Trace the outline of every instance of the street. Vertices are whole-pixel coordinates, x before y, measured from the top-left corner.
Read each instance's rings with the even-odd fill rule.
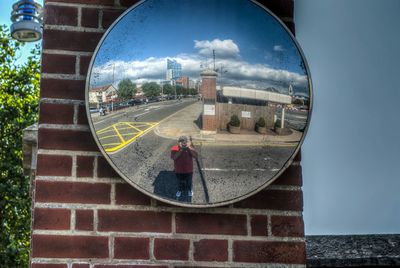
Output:
[[[169,139],[158,135],[152,130],[162,121],[173,116],[182,109],[196,102],[192,99],[185,99],[181,102],[173,101],[160,102],[128,109],[102,117],[93,118],[94,125],[99,140],[115,165],[128,179],[143,189],[164,198],[176,200],[175,195],[178,189],[178,185],[173,166],[173,161],[170,157],[170,148],[177,143],[177,139]],[[251,145],[244,145],[228,143],[218,143],[210,141],[194,140],[195,147],[199,154],[199,163],[204,175],[202,180],[196,162],[194,162],[193,187],[193,198],[184,193],[178,201],[191,202],[196,204],[205,203],[215,203],[227,201],[241,196],[259,188],[274,176],[281,168],[292,154],[296,147],[292,145],[268,146],[255,144]]]

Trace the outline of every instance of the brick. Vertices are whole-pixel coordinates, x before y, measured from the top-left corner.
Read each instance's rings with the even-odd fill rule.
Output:
[[[98,210],[98,217],[99,218],[98,229],[100,231],[115,231],[138,232],[146,232],[171,233],[171,214],[166,212],[135,211],[115,210]]]
[[[263,215],[255,215],[251,217],[251,234],[254,236],[267,236],[268,234],[268,229],[267,231],[268,225],[268,217]]]
[[[189,249],[190,241],[185,239],[155,239],[154,244],[154,255],[156,259],[161,260],[188,260],[189,254]]]
[[[43,55],[42,53],[42,73],[49,73],[70,74],[75,74],[75,70],[76,56],[69,55],[65,55],[51,54],[44,53]]]
[[[149,238],[134,238],[120,237],[116,237],[114,244],[114,258],[119,259],[150,259],[149,246]]]
[[[54,49],[74,51],[90,52],[94,51],[98,43],[103,35],[103,33],[93,32],[81,32],[60,30],[44,29],[43,38],[43,49]]]
[[[67,209],[55,209],[39,208],[35,208],[34,210],[33,229],[38,230],[38,229],[51,230],[66,230],[70,229],[70,216],[71,212]]]
[[[123,11],[119,10],[103,10],[103,14],[102,27],[106,29],[123,13]]]
[[[139,2],[139,0],[120,0],[120,3],[122,6],[129,7]]]
[[[37,175],[42,176],[71,176],[72,170],[72,157],[70,156],[54,155],[47,155],[39,154],[37,158]]]
[[[209,214],[193,213],[194,214],[186,213],[176,213],[176,232],[179,233],[207,234],[230,235],[247,235],[246,220],[246,216],[242,215]]]
[[[106,178],[113,177],[111,178],[120,177],[111,166],[104,157],[98,157],[98,165],[97,174],[99,178]]]
[[[67,130],[51,129],[45,129],[41,128],[38,132],[38,148],[43,149],[71,150],[74,151],[93,151],[97,152],[98,150],[97,146],[95,142],[91,133],[86,131]]]
[[[45,3],[60,2],[70,3],[70,4],[74,3],[81,4],[96,5],[109,6],[113,6],[114,4],[114,0],[45,0]]]
[[[77,156],[77,177],[93,177],[94,161],[94,157],[92,156]]]
[[[76,210],[76,216],[75,225],[75,229],[78,230],[92,231],[93,229],[94,216],[92,210]]]
[[[59,79],[41,78],[40,94],[41,98],[55,98],[64,99],[81,100],[85,100],[85,81],[81,80],[73,80]]]
[[[263,209],[281,210],[294,211],[303,211],[303,200],[301,191],[277,190],[265,190],[244,200],[234,204],[234,207],[240,208]]]
[[[236,262],[263,263],[268,262],[274,263],[291,264],[305,264],[306,260],[305,243],[301,242],[277,242],[255,241],[234,241],[233,246],[233,260]]]
[[[73,263],[72,268],[90,268],[90,264],[74,264]]]
[[[272,0],[274,1],[268,0],[257,0],[260,4],[264,6],[277,16],[280,17],[286,17],[293,18],[294,3],[293,0]]]
[[[98,28],[99,26],[99,9],[91,8],[82,8],[81,26],[85,27]]]
[[[67,264],[45,264],[37,263],[33,263],[31,266],[31,268],[67,268]]]
[[[295,166],[291,165],[271,184],[274,185],[281,185],[298,186],[302,186],[302,170],[301,166],[297,165]]]
[[[151,203],[151,199],[147,196],[134,188],[130,185],[125,183],[123,184],[116,184],[116,204],[121,205],[150,205]]]
[[[228,259],[228,241],[226,240],[218,240],[204,239],[197,242],[194,242],[194,260],[199,261],[217,261],[221,262],[229,260]]]
[[[86,111],[86,107],[84,106],[79,106],[78,108],[78,112],[77,123],[83,125],[87,125],[89,124]]]
[[[59,6],[47,5],[45,6],[44,15],[44,24],[47,25],[62,25],[77,26],[77,18],[78,12],[77,8],[73,7]]]
[[[39,124],[73,124],[74,109],[73,105],[61,104],[45,103],[41,103],[40,105],[39,116]]]
[[[90,64],[91,58],[93,57],[89,56],[81,56],[80,59],[80,74],[83,75],[87,75]]]
[[[110,190],[111,188],[109,184],[101,183],[91,183],[69,182],[38,181],[36,181],[35,194],[35,202],[47,202],[70,203],[97,204],[110,204]]]
[[[53,258],[108,258],[109,254],[108,249],[108,237],[90,236],[73,236],[51,235],[33,235],[32,242],[33,245],[32,250],[32,257]]]
[[[271,216],[272,235],[276,236],[287,237],[304,237],[304,225],[302,217],[290,216]]]

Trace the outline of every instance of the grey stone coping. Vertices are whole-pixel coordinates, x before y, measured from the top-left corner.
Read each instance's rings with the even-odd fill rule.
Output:
[[[377,267],[392,266],[400,267],[400,234],[395,234],[391,235],[332,235],[310,236],[306,236],[307,260],[307,267]]]

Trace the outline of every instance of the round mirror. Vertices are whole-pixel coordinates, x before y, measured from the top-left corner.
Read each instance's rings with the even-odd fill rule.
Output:
[[[141,191],[159,200],[176,205],[196,207],[207,207],[225,205],[245,198],[261,190],[279,176],[291,163],[304,139],[310,118],[312,102],[311,80],[306,62],[299,46],[289,31],[277,17],[254,1],[246,0],[191,1],[181,0],[157,1],[143,1],[126,11],[108,30],[97,47],[90,66],[86,88],[86,104],[91,130],[101,151],[114,169],[130,184]]]

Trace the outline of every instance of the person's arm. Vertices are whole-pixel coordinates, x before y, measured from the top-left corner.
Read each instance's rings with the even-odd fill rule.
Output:
[[[176,151],[175,150],[171,151],[171,158],[174,160],[178,159],[181,155],[182,149],[181,151],[180,145],[178,148],[180,149]]]
[[[198,158],[198,154],[196,150],[192,147],[188,147],[189,149],[189,153],[190,151],[191,156],[197,159]]]

